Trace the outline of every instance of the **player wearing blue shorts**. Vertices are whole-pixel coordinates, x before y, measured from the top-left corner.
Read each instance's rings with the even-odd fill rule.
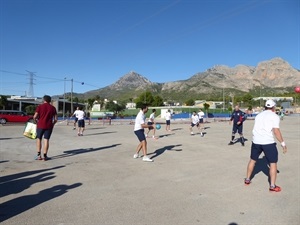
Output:
[[[235,137],[235,134],[238,132],[240,136],[240,140],[243,147],[244,145],[243,128],[243,122],[245,121],[246,117],[245,118],[245,113],[240,110],[238,105],[236,105],[234,110],[231,116],[229,124],[231,124],[232,121],[233,123],[233,124],[231,140],[228,145],[233,145],[234,143],[233,141]]]
[[[145,105],[142,105],[140,112],[137,115],[135,121],[134,132],[140,142],[138,146],[137,147],[136,152],[133,157],[134,158],[139,158],[139,153],[141,149],[143,152],[143,161],[148,162],[153,162],[153,160],[148,157],[147,154],[147,144],[146,137],[144,132],[144,128],[153,128],[153,125],[147,125],[145,122],[145,113],[147,113],[148,109],[149,108]]]
[[[191,117],[191,122],[189,130],[190,130],[191,135],[194,135],[193,128],[195,125],[198,129],[199,131],[199,118],[196,112],[197,111],[194,111]]]
[[[49,148],[49,142],[55,123],[56,125],[57,119],[57,113],[56,109],[51,103],[51,98],[48,94],[43,97],[43,104],[39,105],[36,109],[35,113],[33,117],[34,121],[37,122],[37,137],[36,142],[37,152],[37,156],[34,158],[37,160],[42,160],[46,161],[50,158],[47,156]],[[42,147],[43,149],[43,154],[43,158],[41,154]],[[41,140],[44,138],[44,141]]]
[[[265,111],[261,112],[256,116],[255,121],[254,127],[252,132],[253,134],[253,139],[252,143],[251,150],[250,160],[247,167],[247,172],[245,180],[245,184],[248,185],[250,184],[251,176],[254,170],[255,164],[259,157],[262,152],[263,152],[269,164],[269,169],[270,185],[269,190],[275,192],[281,191],[280,187],[276,185],[277,172],[278,152],[275,141],[274,136],[280,142],[283,149],[283,153],[287,153],[287,148],[282,136],[281,132],[279,128],[280,119],[278,115],[276,115],[275,110],[276,103],[272,100],[267,100],[265,106]]]
[[[198,113],[199,121],[200,134],[202,138],[204,135],[203,131],[204,129],[204,118],[205,114],[204,113],[200,108]]]
[[[166,123],[166,131],[171,131],[170,127],[171,121],[171,116],[172,118],[171,112],[172,111],[168,110],[165,115]]]
[[[156,109],[152,109],[152,113],[151,113],[147,124],[150,125],[154,125],[149,127],[147,132],[146,137],[148,137],[150,131],[153,130],[153,139],[158,139],[155,137],[155,133],[156,131],[154,119],[155,119]]]

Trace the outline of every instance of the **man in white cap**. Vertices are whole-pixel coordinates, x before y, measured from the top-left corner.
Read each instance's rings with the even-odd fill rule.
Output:
[[[280,120],[279,116],[275,113],[275,109],[276,103],[272,100],[267,100],[265,104],[265,111],[261,112],[256,116],[255,121],[254,127],[252,132],[253,134],[253,139],[252,143],[251,150],[250,160],[247,167],[247,172],[245,180],[245,184],[248,185],[251,183],[251,176],[255,166],[255,164],[258,159],[260,154],[263,152],[269,164],[269,172],[270,184],[269,191],[276,192],[280,192],[281,188],[274,183],[276,183],[277,173],[278,151],[276,146],[276,142],[273,136],[280,142],[283,149],[283,153],[287,153],[287,148],[282,136],[279,126]]]

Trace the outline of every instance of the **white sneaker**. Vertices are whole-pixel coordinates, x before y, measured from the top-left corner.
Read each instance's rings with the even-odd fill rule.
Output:
[[[191,131],[191,135],[194,135],[193,131],[192,133]]]
[[[134,154],[133,158],[135,159],[140,157],[139,156],[138,154]]]
[[[153,162],[153,160],[146,156],[145,157],[144,156],[142,160],[146,162]]]

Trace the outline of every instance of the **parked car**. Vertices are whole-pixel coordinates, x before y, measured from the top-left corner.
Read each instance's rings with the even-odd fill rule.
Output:
[[[27,115],[27,113],[22,111],[14,110],[0,110],[0,124],[6,124],[8,122],[24,122],[22,123],[29,122],[33,122],[33,116]]]

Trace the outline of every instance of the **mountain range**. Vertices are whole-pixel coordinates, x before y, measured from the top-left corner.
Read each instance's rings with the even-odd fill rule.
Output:
[[[128,101],[137,97],[145,91],[151,91],[153,95],[160,95],[165,101],[169,100],[178,101],[184,101],[191,98],[195,99],[216,98],[220,98],[225,92],[225,95],[233,95],[250,93],[254,96],[261,96],[263,91],[265,97],[269,93],[276,94],[281,94],[292,91],[296,85],[300,85],[300,71],[289,65],[289,63],[280,58],[274,58],[270,60],[260,62],[256,67],[244,65],[238,65],[232,68],[225,65],[217,65],[202,72],[197,73],[188,79],[163,83],[156,83],[137,73],[132,71],[124,75],[116,82],[103,88],[86,92],[82,94],[75,94],[73,95],[84,99],[93,98],[98,95],[102,98],[121,101]]]

